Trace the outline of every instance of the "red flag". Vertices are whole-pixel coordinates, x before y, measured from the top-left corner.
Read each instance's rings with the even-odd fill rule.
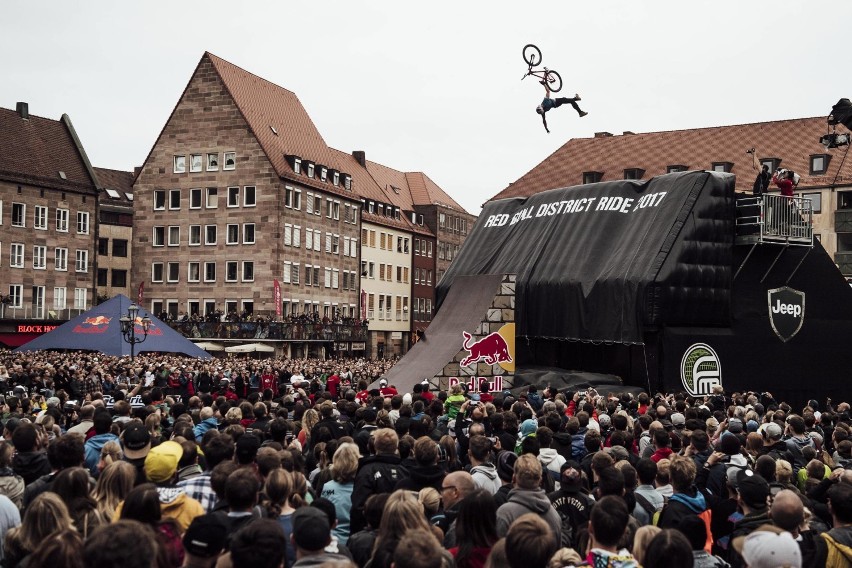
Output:
[[[281,293],[280,284],[278,280],[274,278],[274,298],[276,313],[276,318],[281,318],[282,314],[282,308]]]
[[[144,282],[141,282],[138,287],[137,301],[137,305],[141,306],[143,304],[144,286]]]
[[[362,321],[367,319],[367,293],[362,288],[360,296],[360,312]]]

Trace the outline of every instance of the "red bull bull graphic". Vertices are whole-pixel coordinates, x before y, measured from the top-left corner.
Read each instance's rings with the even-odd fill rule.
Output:
[[[460,362],[460,367],[469,367],[481,361],[489,365],[498,364],[507,371],[514,371],[514,324],[505,324],[500,330],[491,333],[480,339],[475,341],[470,333],[463,331],[464,340],[463,349],[468,351],[468,355]]]
[[[75,333],[85,333],[100,334],[105,332],[108,330],[110,322],[112,318],[102,315],[86,317],[81,323],[76,325],[72,331]]]

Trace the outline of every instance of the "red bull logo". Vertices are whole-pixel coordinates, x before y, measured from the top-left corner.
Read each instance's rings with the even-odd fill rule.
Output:
[[[111,318],[103,315],[86,317],[83,322],[75,326],[73,330],[74,333],[94,333],[98,334],[103,333],[108,329]]]
[[[508,343],[499,332],[493,332],[477,341],[472,341],[472,335],[467,332],[463,332],[464,340],[463,347],[469,354],[459,363],[463,367],[467,367],[483,361],[487,364],[492,365],[499,363],[512,363],[513,361]]]

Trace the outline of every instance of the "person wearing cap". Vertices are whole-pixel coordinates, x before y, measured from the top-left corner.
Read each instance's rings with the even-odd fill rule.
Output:
[[[759,452],[759,456],[768,455],[776,460],[783,459],[793,464],[794,459],[790,452],[786,443],[783,439],[783,432],[781,427],[776,422],[769,422],[759,430],[763,439],[763,446]]]
[[[183,449],[179,443],[172,441],[166,441],[150,449],[145,459],[144,470],[147,480],[157,485],[157,489],[163,518],[170,518],[175,520],[183,532],[186,530],[193,519],[206,513],[200,503],[186,495],[184,489],[174,486],[177,479],[178,465],[183,453]],[[117,516],[121,515],[119,509]]]
[[[514,465],[517,459],[517,455],[512,451],[506,450],[502,450],[497,455],[496,464],[498,476],[501,482],[501,487],[494,496],[496,506],[498,507],[508,501],[508,496],[512,488],[512,479],[514,471]]]
[[[183,568],[214,568],[219,556],[223,549],[223,543],[227,534],[226,526],[218,515],[204,514],[193,519],[182,538],[182,542],[185,553]]]
[[[763,525],[771,522],[769,518],[768,499],[771,492],[768,482],[760,476],[748,469],[737,471],[736,477],[737,503],[744,516],[735,524],[730,540],[749,535]],[[735,549],[730,549],[727,561],[735,567],[742,566],[742,559]]]
[[[145,460],[151,448],[151,436],[149,430],[140,421],[136,420],[126,426],[120,437],[123,449],[123,460],[129,463],[135,467],[137,471],[135,485],[140,485],[147,481],[144,470]]]
[[[379,381],[381,397],[386,398],[391,398],[397,395],[398,393],[396,388],[388,385],[387,379],[383,378]]]
[[[553,507],[559,515],[562,523],[562,546],[569,546],[577,542],[580,528],[587,527],[594,501],[586,492],[583,486],[582,470],[576,461],[571,460],[565,462],[561,465],[559,489],[548,494],[547,496]]]
[[[430,384],[428,379],[424,379],[420,384],[421,390],[420,396],[428,406],[428,404],[435,400],[435,396],[430,390]]]
[[[317,566],[327,565],[332,566],[336,564],[349,562],[347,556],[326,552],[325,548],[331,543],[331,527],[326,513],[315,507],[308,506],[297,509],[292,518],[293,531],[291,535],[291,539],[296,549],[296,561],[292,567]]]

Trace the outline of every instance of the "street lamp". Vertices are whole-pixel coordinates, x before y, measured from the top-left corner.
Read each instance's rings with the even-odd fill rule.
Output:
[[[134,302],[128,308],[127,315],[119,318],[124,341],[130,344],[131,350],[131,361],[135,356],[135,345],[144,342],[147,338],[151,322],[150,318],[146,316],[142,318],[140,323],[143,333],[141,337],[137,336],[136,330],[139,308]]]

